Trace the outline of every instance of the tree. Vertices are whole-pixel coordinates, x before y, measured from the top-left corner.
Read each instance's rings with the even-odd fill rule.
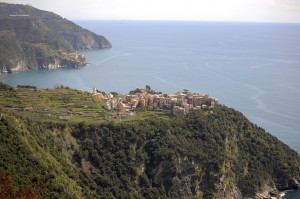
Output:
[[[33,179],[31,183],[28,187],[24,189],[20,189],[16,192],[14,192],[14,188],[13,188],[11,183],[8,177],[4,173],[0,171],[0,198],[3,199],[20,199],[18,198],[27,199],[42,199],[46,197],[41,196],[41,192],[43,191],[44,186],[43,182],[39,179]]]
[[[145,85],[147,86],[145,87],[147,92],[150,92],[151,91],[151,87],[149,85]]]
[[[0,171],[0,198],[2,198],[7,199],[12,197],[13,193],[13,189],[9,179],[5,174]]]

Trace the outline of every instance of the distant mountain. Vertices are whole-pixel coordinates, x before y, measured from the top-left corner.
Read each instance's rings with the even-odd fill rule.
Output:
[[[0,70],[3,72],[10,72],[40,68],[74,67],[82,66],[87,64],[86,59],[81,55],[75,52],[76,50],[98,48],[111,48],[111,44],[104,36],[98,35],[88,30],[83,28],[64,18],[51,12],[40,10],[28,5],[0,3]]]
[[[136,111],[133,117],[118,119],[112,119],[113,112],[101,108],[106,103],[95,95],[85,92],[68,88],[62,86],[55,89],[41,89],[31,86],[20,86],[16,88],[0,83],[0,198],[18,198],[11,196],[19,194],[11,192],[24,189],[23,196],[28,188],[38,185],[34,190],[36,195],[41,195],[47,198],[170,198],[174,199],[213,198],[233,199],[248,198],[270,198],[280,194],[280,191],[299,188],[300,176],[300,158],[298,154],[276,138],[252,123],[239,112],[225,106],[217,106],[213,109],[203,109],[179,116],[170,115],[166,110],[159,110],[141,109]],[[8,195],[12,197],[3,197]]]

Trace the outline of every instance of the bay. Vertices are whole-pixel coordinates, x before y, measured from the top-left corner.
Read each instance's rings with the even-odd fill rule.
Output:
[[[181,22],[159,21],[75,21],[80,25],[95,32],[106,36],[113,45],[113,49],[82,51],[90,63],[87,67],[76,69],[38,70],[2,75],[0,81],[13,85],[29,84],[44,88],[52,88],[56,85],[63,85],[90,91],[95,86],[100,90],[126,93],[138,87],[149,85],[155,90],[165,93],[173,93],[184,89],[188,89],[193,92],[208,94],[219,99],[221,103],[239,110],[252,121],[274,135],[300,153],[300,64],[300,24],[294,24],[211,22]]]

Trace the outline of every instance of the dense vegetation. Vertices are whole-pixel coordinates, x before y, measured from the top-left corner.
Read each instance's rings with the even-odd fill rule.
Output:
[[[26,65],[30,68],[35,68],[39,66],[41,67],[60,59],[60,57],[56,50],[62,49],[67,52],[72,50],[71,46],[65,41],[56,35],[48,28],[30,19],[26,18],[16,19],[17,18],[2,17],[0,20],[0,40],[1,44],[0,51],[0,66],[4,67],[8,70],[18,65]]]
[[[103,36],[97,35],[53,13],[36,9],[28,5],[24,5],[0,3],[0,71],[5,71],[12,72],[12,69],[19,65],[21,70],[36,68],[44,68],[51,64],[59,64],[62,66],[67,65],[66,60],[63,60],[58,50],[68,53],[73,52],[78,49],[93,48],[106,48],[111,47],[110,43]]]
[[[16,192],[22,188],[26,190],[37,179],[43,183],[43,189],[37,189],[37,193],[42,197],[51,198],[231,198],[252,197],[267,186],[281,190],[295,188],[300,179],[300,158],[297,153],[274,137],[250,122],[240,113],[224,106],[218,106],[212,112],[202,110],[183,116],[175,117],[162,112],[145,110],[128,119],[123,120],[95,119],[102,115],[89,115],[90,119],[86,119],[84,115],[77,115],[75,120],[66,120],[59,117],[53,117],[47,112],[34,112],[46,106],[51,110],[58,111],[60,106],[62,112],[83,105],[83,101],[90,99],[89,103],[100,103],[84,92],[62,87],[56,89],[42,90],[27,86],[21,86],[14,88],[4,84],[0,84],[0,152],[0,171],[9,178]],[[25,90],[29,93],[37,93],[25,103],[20,99]],[[30,104],[30,100],[34,101],[37,105],[28,110],[23,106]],[[93,108],[101,110],[100,105]],[[10,100],[15,101],[9,105]]]

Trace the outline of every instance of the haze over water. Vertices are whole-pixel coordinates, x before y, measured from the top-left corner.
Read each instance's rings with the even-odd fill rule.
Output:
[[[83,26],[99,34],[105,35],[112,44],[114,48],[106,50],[99,50],[83,51],[91,65],[78,69],[38,70],[6,75],[0,78],[0,80],[12,85],[27,84],[45,88],[52,88],[56,85],[63,85],[90,91],[95,86],[100,90],[127,93],[135,88],[150,85],[154,90],[166,93],[173,93],[184,89],[188,89],[193,92],[208,94],[219,99],[220,103],[239,110],[252,121],[274,135],[300,153],[300,64],[300,24],[290,24],[199,22],[111,21],[78,21],[79,25]]]

